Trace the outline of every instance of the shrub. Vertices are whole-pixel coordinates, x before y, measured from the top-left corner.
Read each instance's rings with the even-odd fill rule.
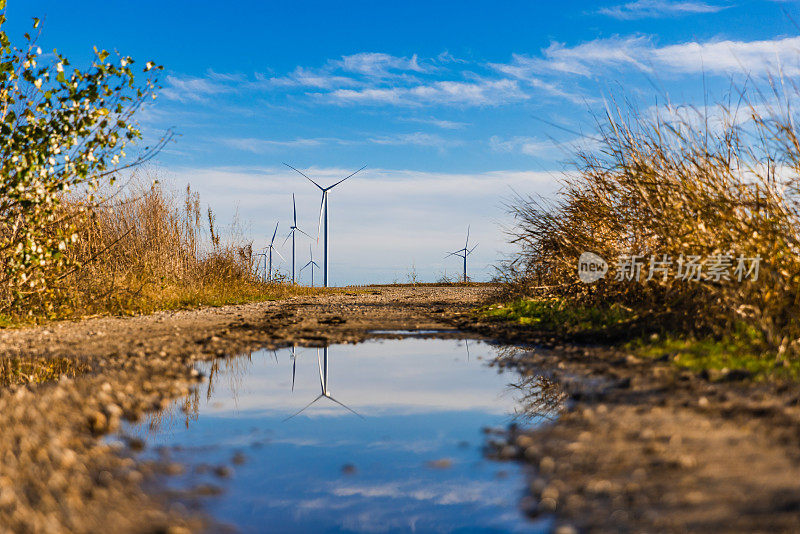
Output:
[[[599,121],[599,149],[577,153],[576,173],[566,176],[556,199],[518,198],[510,205],[518,223],[512,232],[514,241],[521,246],[521,253],[506,269],[521,293],[554,295],[589,306],[619,304],[660,316],[669,327],[723,332],[741,319],[757,327],[771,347],[796,353],[800,347],[800,318],[795,314],[800,298],[800,229],[799,192],[800,142],[787,96],[777,83],[772,94],[753,103],[743,91],[738,102],[719,103],[712,118],[703,110],[688,108],[678,110],[665,106],[656,113],[610,107]],[[637,282],[607,277],[593,284],[583,284],[577,277],[577,259],[583,251],[595,252],[611,264],[622,255],[669,257],[677,267],[677,260],[690,254],[708,258],[719,254],[737,257],[761,257],[759,279],[685,281],[672,276]]]
[[[77,229],[85,210],[92,207],[93,191],[101,184],[113,181],[114,173],[122,168],[140,163],[153,155],[165,140],[131,160],[124,160],[126,145],[142,136],[133,119],[134,114],[153,93],[157,83],[152,73],[161,68],[148,62],[142,70],[151,74],[140,84],[134,81],[133,58],[117,55],[112,59],[108,52],[95,49],[95,59],[88,69],[71,68],[68,59],[54,51],[55,60],[44,59],[34,37],[26,33],[24,47],[12,46],[6,33],[0,29],[0,203],[0,309],[26,308],[32,300],[47,307],[54,281],[72,268],[68,249],[78,240]],[[86,199],[78,212],[60,209],[68,191],[79,191]],[[0,28],[5,21],[5,15],[0,13]],[[5,9],[5,0],[0,0],[0,9]],[[34,18],[33,27],[38,28],[39,20]]]

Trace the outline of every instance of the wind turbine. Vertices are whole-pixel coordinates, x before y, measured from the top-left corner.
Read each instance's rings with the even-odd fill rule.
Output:
[[[328,347],[323,347],[324,359],[324,364],[320,359],[320,352],[317,348],[318,364],[320,376],[321,393],[313,400],[296,413],[284,419],[286,421],[295,417],[300,414],[312,405],[324,397],[343,407],[354,414],[363,419],[363,417],[354,410],[339,401],[332,396],[328,388]]]
[[[258,258],[256,266],[256,276],[262,279],[262,281],[266,283],[266,268],[267,254],[262,252],[254,255]],[[259,257],[263,257],[265,265],[264,276],[261,275],[261,258]]]
[[[307,267],[311,266],[311,287],[314,288],[314,267],[319,268],[319,266],[313,259],[313,251],[311,245],[309,245],[310,255],[310,261],[300,269],[300,273]]]
[[[269,245],[264,248],[268,249],[268,276],[269,280],[272,280],[272,267],[273,261],[272,256],[273,250],[282,260],[286,261],[274,245],[274,243],[276,236],[279,223],[276,222],[276,226],[271,240]]]
[[[283,244],[285,245],[286,242],[291,236],[292,240],[292,283],[295,284],[295,233],[298,231],[303,234],[311,238],[307,233],[300,229],[297,225],[297,220],[296,207],[295,196],[293,192],[292,196],[293,200],[293,224],[290,228],[290,232],[285,239]]]
[[[452,256],[457,256],[463,258],[463,280],[465,284],[468,280],[467,275],[467,256],[477,247],[477,243],[470,249],[468,248],[469,242],[469,238],[470,228],[468,225],[467,236],[464,249],[459,249],[446,255],[445,258]]]
[[[297,169],[286,163],[283,164],[303,176],[319,188],[322,193],[318,231],[318,240],[324,213],[324,239],[323,243],[324,255],[324,266],[323,271],[324,287],[328,287],[328,259],[329,255],[328,238],[328,192],[336,186],[343,182],[364,169],[366,165],[330,186],[324,188],[305,174]]]

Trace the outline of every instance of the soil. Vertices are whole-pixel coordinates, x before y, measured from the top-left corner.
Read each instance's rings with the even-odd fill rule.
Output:
[[[166,495],[156,482],[158,475],[177,470],[167,462],[138,460],[134,451],[142,445],[134,439],[125,444],[103,438],[118,427],[121,419],[136,420],[186,394],[203,378],[193,369],[193,362],[261,348],[275,348],[294,343],[314,346],[334,342],[358,342],[377,335],[374,330],[442,330],[436,337],[476,337],[527,345],[528,349],[509,352],[494,364],[515,368],[522,374],[549,378],[566,401],[559,419],[532,432],[511,428],[501,443],[493,443],[487,451],[504,459],[530,462],[535,466],[530,493],[520,504],[529,515],[554,515],[556,531],[800,531],[800,389],[796,384],[754,383],[732,374],[710,378],[679,370],[666,361],[642,361],[608,347],[567,344],[520,327],[477,319],[470,311],[492,298],[493,286],[386,286],[354,289],[319,297],[129,317],[105,317],[0,332],[0,347],[7,361],[69,361],[71,371],[54,380],[34,384],[34,377],[17,372],[0,392],[0,529],[17,532],[185,532],[206,529],[214,520]],[[200,495],[210,488],[190,489]]]

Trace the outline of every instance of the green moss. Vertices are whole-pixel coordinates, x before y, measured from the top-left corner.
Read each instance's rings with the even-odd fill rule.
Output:
[[[560,299],[520,299],[508,303],[491,305],[482,309],[481,313],[486,317],[514,322],[542,330],[562,333],[567,332],[575,332],[608,328],[636,319],[636,315],[631,311],[616,305],[604,308],[596,307],[580,307],[571,305]]]
[[[737,323],[725,335],[700,337],[673,332],[651,333],[643,336],[638,329],[628,329],[631,333],[626,339],[615,344],[641,358],[664,359],[676,366],[696,372],[709,371],[712,379],[723,379],[729,371],[745,371],[756,380],[772,378],[796,380],[800,379],[800,360],[789,360],[777,359],[775,351],[770,351],[762,333],[756,329],[743,323]],[[557,299],[519,299],[511,302],[491,305],[481,309],[479,313],[485,317],[511,322],[540,331],[586,339],[608,339],[602,335],[611,331],[626,330],[627,326],[637,322],[658,324],[657,319],[643,320],[632,311],[617,305],[606,307],[582,307]]]
[[[777,359],[775,351],[768,350],[760,332],[744,325],[736,325],[729,333],[720,337],[703,337],[668,335],[637,339],[625,344],[624,347],[640,357],[647,358],[665,358],[678,367],[697,372],[715,370],[722,379],[725,375],[725,371],[745,371],[757,380],[772,378],[796,380],[800,378],[800,361]]]

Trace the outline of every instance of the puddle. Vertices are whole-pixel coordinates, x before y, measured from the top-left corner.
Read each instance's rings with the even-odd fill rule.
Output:
[[[485,428],[505,427],[515,419],[515,412],[531,404],[531,389],[521,386],[525,380],[512,371],[504,373],[487,365],[503,349],[477,341],[408,338],[351,345],[334,345],[326,349],[301,348],[267,351],[205,363],[198,368],[209,378],[194,394],[138,424],[125,427],[124,433],[141,438],[148,445],[142,458],[157,456],[185,465],[186,471],[164,481],[173,490],[184,491],[183,504],[200,507],[218,521],[244,532],[269,531],[384,532],[389,531],[466,532],[548,531],[549,522],[530,522],[517,507],[525,491],[525,474],[519,463],[491,461],[484,456]],[[525,424],[537,423],[551,414],[529,416]],[[192,498],[184,496],[189,488],[199,489]]]

